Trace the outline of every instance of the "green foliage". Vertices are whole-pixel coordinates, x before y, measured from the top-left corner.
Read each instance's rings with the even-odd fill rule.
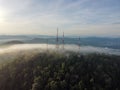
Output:
[[[69,55],[65,55],[57,53],[48,53],[50,54],[45,53],[41,53],[33,56],[33,54],[30,58],[28,57],[20,57],[16,60],[2,67],[0,71],[0,90],[120,90],[120,56],[98,55],[98,54],[83,55],[79,56],[77,54],[73,53],[69,53]]]

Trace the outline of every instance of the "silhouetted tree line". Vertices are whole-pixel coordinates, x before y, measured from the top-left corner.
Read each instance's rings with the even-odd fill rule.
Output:
[[[70,53],[69,55],[65,54],[53,53],[40,53],[31,58],[25,57],[26,56],[21,57],[6,65],[0,69],[0,90],[120,90],[120,56],[116,56],[104,55],[94,54],[84,55],[78,56],[78,55],[74,53]]]

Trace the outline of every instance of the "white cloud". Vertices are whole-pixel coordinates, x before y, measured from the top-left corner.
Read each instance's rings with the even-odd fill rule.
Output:
[[[70,0],[49,0],[51,1],[45,0],[0,0],[0,13],[4,11],[6,14],[7,15],[2,15],[2,19],[0,23],[0,33],[7,34],[51,34],[56,32],[56,27],[59,27],[67,33],[71,34],[90,35],[120,35],[117,33],[120,33],[119,28],[120,30],[120,25],[118,24],[120,20],[120,12],[118,12],[118,8],[120,8],[120,6],[116,6],[110,7],[109,5],[103,6],[103,0],[99,1],[100,0],[92,0],[94,1],[88,0],[74,0],[76,1]],[[108,2],[108,0],[105,1]],[[109,33],[106,32],[110,31],[109,32]]]

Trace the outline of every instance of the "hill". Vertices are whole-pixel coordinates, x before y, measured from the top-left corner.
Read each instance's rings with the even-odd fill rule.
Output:
[[[40,53],[35,55],[29,56],[31,57],[22,56],[18,58],[12,62],[4,66],[0,69],[0,90],[119,90],[120,88],[120,60],[120,56],[111,56],[94,54],[84,55],[78,56],[78,55],[74,53],[64,54],[56,53],[52,52],[54,53]]]
[[[24,44],[24,42],[16,40],[12,40],[14,41],[10,41],[3,43],[6,44]]]
[[[79,42],[81,46],[89,46],[102,47],[107,48],[105,47],[115,49],[120,49],[120,37],[115,37],[117,38],[113,37],[80,37],[80,43],[78,37],[80,36],[65,36],[64,38],[64,42],[66,44],[75,44],[75,45],[79,43],[77,42]],[[0,44],[2,44],[6,42],[7,41],[13,41],[15,38],[15,40],[30,44],[31,44],[35,43],[34,44],[38,43],[36,44],[41,43],[56,44],[56,36],[39,35],[12,35],[14,36],[10,35],[0,35]],[[63,43],[62,41],[63,37],[61,36],[59,36],[59,44],[62,44]]]

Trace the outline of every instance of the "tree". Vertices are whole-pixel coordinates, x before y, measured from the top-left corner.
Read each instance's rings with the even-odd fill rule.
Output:
[[[41,77],[39,76],[37,77],[35,77],[34,82],[32,86],[32,90],[43,90],[43,81]]]

